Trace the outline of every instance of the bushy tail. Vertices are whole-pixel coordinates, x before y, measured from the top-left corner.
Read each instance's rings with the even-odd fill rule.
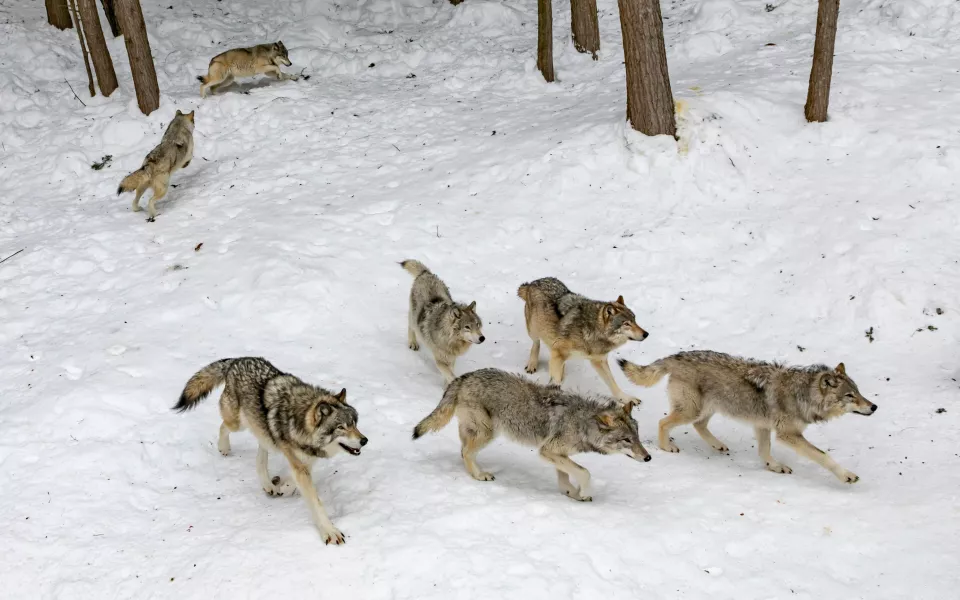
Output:
[[[401,267],[415,277],[416,277],[425,272],[430,272],[428,268],[422,263],[416,260],[405,260],[399,263]]]
[[[172,409],[181,413],[191,409],[210,394],[210,392],[224,381],[227,369],[233,363],[235,359],[222,359],[206,366],[191,377],[186,384],[177,404]]]
[[[198,75],[197,78],[198,81],[205,84],[207,83],[207,79],[206,77],[202,75]]]
[[[662,360],[655,361],[649,365],[643,366],[632,363],[624,359],[619,359],[618,363],[626,376],[631,382],[637,385],[645,387],[650,387],[656,384],[665,376],[669,374]]]
[[[517,292],[518,297],[519,297],[525,301],[529,301],[529,283],[525,283],[520,285]]]
[[[137,190],[149,181],[151,177],[148,166],[144,166],[125,177],[119,185],[117,194],[119,195],[125,192],[129,192]]]
[[[459,378],[451,382],[446,389],[440,403],[428,416],[418,423],[414,429],[412,437],[414,440],[418,439],[428,432],[433,432],[438,431],[447,425],[453,417],[456,406],[458,393],[461,386],[461,381]]]

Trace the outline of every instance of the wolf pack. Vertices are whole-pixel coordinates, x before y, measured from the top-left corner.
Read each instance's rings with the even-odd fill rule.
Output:
[[[519,285],[517,294],[523,302],[526,330],[532,342],[525,372],[534,375],[540,366],[541,341],[548,348],[548,385],[492,367],[455,376],[456,359],[486,340],[476,302],[455,302],[446,284],[418,260],[405,260],[399,265],[412,276],[408,316],[408,347],[412,350],[428,349],[446,385],[438,405],[413,428],[413,440],[442,429],[457,417],[462,460],[467,473],[477,481],[494,481],[494,475],[477,465],[477,454],[500,434],[537,450],[540,457],[555,468],[560,493],[580,502],[592,501],[590,472],[569,457],[579,453],[620,454],[645,463],[652,459],[642,444],[632,408],[641,402],[619,388],[610,367],[608,355],[630,341],[642,341],[649,337],[621,296],[612,301],[595,300],[572,291],[557,278],[547,277]],[[620,358],[618,365],[630,383],[649,388],[666,378],[670,411],[658,424],[658,447],[666,453],[680,452],[670,435],[674,428],[689,424],[716,452],[727,453],[729,448],[707,428],[716,413],[753,425],[760,459],[774,473],[791,473],[790,467],[771,456],[771,437],[830,471],[842,482],[855,483],[859,478],[803,437],[805,427],[850,413],[871,416],[878,407],[864,397],[841,363],[833,368],[823,365],[795,367],[708,351],[683,351],[642,366]],[[280,370],[262,357],[220,359],[199,370],[187,382],[174,409],[180,413],[194,407],[221,385],[218,449],[224,456],[231,452],[230,434],[247,429],[258,439],[256,473],[264,493],[279,497],[300,491],[326,544],[344,544],[345,536],[333,525],[318,495],[311,474],[314,461],[343,453],[359,456],[369,440],[358,429],[359,412],[347,402],[347,389],[335,393]],[[147,206],[151,222],[156,216],[156,202],[165,196],[172,173],[189,165],[192,158],[194,114],[178,111],[159,144],[147,156],[142,167],[122,180],[118,193],[135,191],[134,212],[147,189],[154,192]],[[280,80],[298,80],[279,69],[292,64],[281,41],[224,52],[211,60],[207,76],[200,76],[202,97],[223,88],[236,78],[265,74]],[[610,391],[610,397],[588,396],[563,388],[565,362],[573,358],[588,360]],[[268,459],[270,452],[282,454],[290,465],[292,480],[269,474]]]

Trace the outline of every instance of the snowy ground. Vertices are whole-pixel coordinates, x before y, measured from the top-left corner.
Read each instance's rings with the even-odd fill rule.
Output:
[[[0,259],[24,249],[0,266],[0,546],[0,596],[14,598],[320,597],[325,598],[948,598],[960,584],[960,405],[958,395],[960,165],[960,5],[952,0],[846,0],[842,5],[829,124],[808,126],[802,117],[816,2],[745,0],[677,0],[663,4],[673,90],[680,103],[681,145],[630,134],[625,128],[622,53],[615,1],[600,0],[603,51],[597,64],[571,49],[567,3],[555,2],[557,84],[545,85],[534,70],[536,2],[468,0],[458,7],[428,0],[224,2],[143,3],[163,96],[160,110],[144,119],[136,107],[122,40],[109,41],[122,87],[112,98],[88,98],[75,32],[48,28],[40,0],[2,0],[0,9]],[[491,365],[519,372],[529,351],[516,286],[523,281],[552,274],[594,298],[624,296],[652,337],[616,353],[642,363],[681,349],[706,348],[800,363],[841,362],[880,411],[871,419],[849,416],[808,433],[862,480],[852,487],[775,445],[795,474],[781,477],[762,469],[750,428],[718,417],[712,429],[732,447],[730,456],[716,456],[689,427],[678,430],[679,456],[655,449],[656,423],[667,407],[663,388],[632,390],[645,401],[635,412],[652,463],[587,454],[579,459],[595,475],[594,503],[575,503],[557,493],[553,471],[531,451],[501,440],[479,455],[497,481],[483,485],[469,478],[460,464],[455,426],[413,444],[409,431],[439,400],[443,382],[426,356],[406,349],[406,298],[411,278],[394,263],[418,257],[445,278],[459,300],[476,300],[490,340],[461,359],[458,372]],[[349,537],[345,547],[324,547],[301,498],[266,498],[255,481],[253,436],[235,435],[233,457],[216,452],[216,401],[184,416],[169,412],[188,376],[213,359],[252,353],[319,385],[347,388],[370,444],[362,455],[317,463],[315,479],[333,520]],[[196,109],[196,156],[150,224],[114,194],[119,179],[137,167],[176,110]],[[298,83],[250,82],[200,102],[195,76],[221,50],[280,37],[311,79]],[[595,394],[606,390],[588,364],[572,362],[566,385]],[[109,153],[113,163],[98,172],[89,166]]]

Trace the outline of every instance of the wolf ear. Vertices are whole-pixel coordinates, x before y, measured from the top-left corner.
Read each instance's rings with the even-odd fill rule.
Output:
[[[178,109],[176,113],[176,116],[181,116],[184,114]]]
[[[346,388],[342,388],[340,392],[334,396],[340,402],[345,402],[346,398],[347,391]]]
[[[458,308],[454,308],[452,312],[454,319],[458,319],[461,318],[462,314],[461,310]]]
[[[607,304],[604,308],[603,313],[605,317],[610,318],[615,315],[617,311],[617,307],[612,304]]]
[[[597,414],[596,419],[598,424],[601,430],[609,430],[616,426],[616,420],[614,415],[608,412]]]
[[[620,295],[615,302],[617,303],[615,304],[625,305],[624,299],[622,295]]]
[[[832,373],[827,372],[822,374],[820,383],[821,387],[838,387],[839,382],[836,376]]]
[[[472,301],[467,308],[471,311],[474,311],[476,307],[476,301]]]
[[[325,417],[329,416],[333,412],[333,408],[328,403],[322,402],[318,402],[313,409],[307,414],[306,423],[307,429],[312,431],[318,427]]]
[[[845,377],[845,367],[843,363],[839,363],[835,369],[835,372],[840,375]]]

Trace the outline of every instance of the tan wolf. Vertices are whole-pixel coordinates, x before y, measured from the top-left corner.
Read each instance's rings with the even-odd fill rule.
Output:
[[[622,295],[612,302],[595,301],[572,292],[558,279],[549,277],[522,284],[518,290],[518,296],[525,301],[524,311],[527,331],[533,341],[526,369],[526,373],[535,373],[538,367],[541,339],[550,349],[549,369],[550,381],[558,386],[564,379],[564,363],[571,357],[586,357],[616,398],[624,402],[640,403],[637,399],[626,395],[618,386],[608,364],[607,355],[630,340],[643,341],[649,334],[637,325],[635,314],[625,305]]]
[[[408,319],[408,347],[415,351],[419,350],[418,336],[431,350],[438,368],[448,384],[455,378],[453,371],[456,359],[467,351],[472,344],[482,344],[485,339],[482,330],[482,323],[476,311],[476,301],[466,305],[454,302],[445,283],[418,260],[406,260],[400,263],[401,267],[415,277],[410,292]]]
[[[586,469],[569,458],[570,454],[589,452],[604,454],[623,454],[638,461],[648,462],[651,458],[639,440],[637,424],[631,415],[632,403],[620,404],[613,400],[594,400],[562,389],[558,386],[544,386],[503,371],[488,368],[465,374],[454,380],[446,389],[439,405],[414,428],[413,436],[414,441],[428,432],[442,430],[456,414],[458,420],[462,459],[468,473],[477,481],[491,481],[495,476],[480,469],[475,460],[477,454],[501,432],[521,444],[538,448],[540,456],[555,467],[560,491],[569,497],[581,501],[591,501],[590,474]],[[577,482],[576,488],[571,483],[571,477]]]
[[[200,91],[201,98],[205,97],[208,90],[215,92],[227,86],[237,77],[251,77],[261,74],[266,74],[274,77],[278,80],[299,80],[299,75],[284,74],[279,67],[292,65],[287,50],[282,41],[268,44],[262,44],[247,48],[237,48],[222,53],[211,59],[208,69],[208,75],[196,78],[201,82]]]
[[[667,391],[672,411],[659,422],[659,447],[668,452],[680,451],[668,435],[674,427],[691,423],[702,438],[717,451],[727,452],[728,448],[709,431],[707,425],[713,413],[721,413],[754,426],[760,456],[769,470],[778,473],[792,473],[791,469],[773,458],[770,453],[771,432],[776,431],[778,441],[829,470],[843,482],[854,483],[860,478],[838,464],[824,452],[805,439],[803,432],[808,425],[822,422],[849,413],[873,415],[878,406],[864,398],[855,383],[846,373],[843,363],[832,369],[824,365],[792,367],[708,351],[680,352],[641,367],[622,359],[619,363],[630,382],[646,387],[654,385],[665,376],[669,376]]]
[[[181,412],[191,409],[220,384],[225,384],[219,403],[222,422],[219,432],[218,448],[225,457],[231,450],[229,434],[248,427],[259,442],[256,467],[259,482],[266,493],[271,496],[289,494],[298,488],[308,504],[315,524],[322,534],[325,543],[343,544],[346,540],[329,519],[312,480],[311,469],[317,458],[328,458],[340,452],[358,456],[368,440],[357,428],[358,412],[346,402],[346,389],[334,394],[325,389],[305,383],[295,376],[283,373],[263,358],[246,357],[219,360],[203,368],[189,379],[174,410]],[[296,486],[278,477],[271,478],[268,471],[268,451],[280,452],[285,456],[292,469]]]
[[[146,190],[151,189],[153,194],[148,204],[149,222],[156,218],[156,202],[166,195],[171,175],[178,170],[187,167],[192,160],[194,145],[193,138],[194,124],[194,111],[183,113],[179,110],[168,126],[159,145],[148,153],[141,167],[123,179],[118,188],[118,195],[136,190],[136,194],[132,204],[132,210],[136,212],[140,211],[139,200]]]

